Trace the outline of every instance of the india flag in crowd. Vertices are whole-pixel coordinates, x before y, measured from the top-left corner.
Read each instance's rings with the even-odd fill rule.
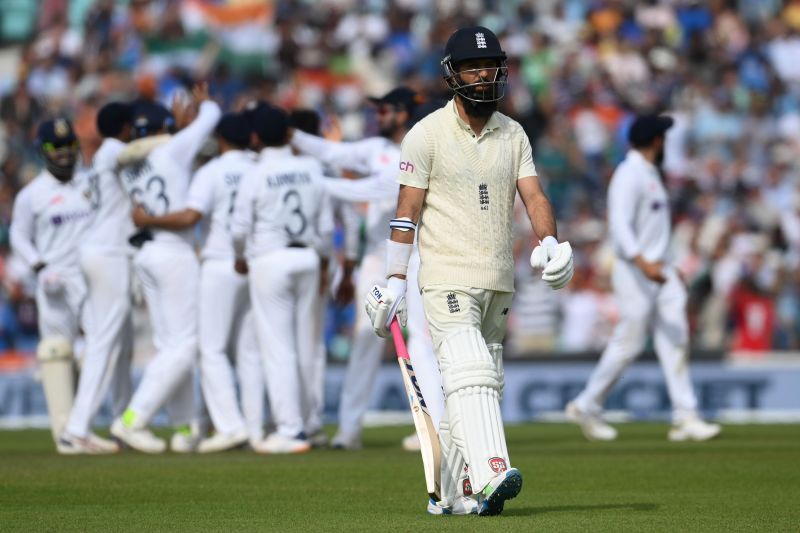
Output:
[[[207,0],[188,0],[181,5],[181,16],[184,28],[188,32],[207,32],[216,40],[233,53],[244,54],[264,53],[274,49],[275,40],[267,30],[273,21],[274,7],[271,0],[226,0],[219,1]]]
[[[172,66],[178,66],[200,75],[214,63],[224,64],[233,71],[263,71],[266,67],[265,62],[278,48],[280,39],[273,27],[274,6],[271,0],[186,0],[180,4],[180,20],[184,35],[179,37],[171,36],[167,38],[153,34],[145,36],[145,46],[147,53],[144,70],[156,75],[163,73]]]

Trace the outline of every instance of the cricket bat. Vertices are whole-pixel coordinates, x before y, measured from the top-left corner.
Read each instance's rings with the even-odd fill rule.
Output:
[[[405,388],[408,397],[415,428],[420,441],[421,451],[427,490],[430,497],[437,501],[441,501],[440,445],[437,432],[416,379],[415,373],[408,353],[399,322],[395,316],[391,322],[390,327]]]

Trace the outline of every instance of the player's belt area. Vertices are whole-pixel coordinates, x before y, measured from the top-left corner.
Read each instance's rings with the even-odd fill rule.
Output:
[[[289,248],[305,248],[307,247],[306,244],[299,242],[291,242],[286,246]]]

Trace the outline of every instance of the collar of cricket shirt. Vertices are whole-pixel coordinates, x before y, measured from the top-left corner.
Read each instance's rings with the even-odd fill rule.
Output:
[[[626,157],[632,161],[632,162],[645,168],[649,171],[657,176],[660,176],[658,169],[655,165],[646,159],[639,151],[631,148],[628,152]]]
[[[454,97],[450,102],[451,109],[456,121],[458,127],[470,135],[475,135],[469,124],[460,117]],[[483,129],[478,137],[480,139],[488,133],[497,129],[501,126],[497,110],[490,117]]]
[[[279,147],[267,147],[261,149],[260,155],[268,157],[287,157],[292,155],[292,149],[289,144]]]

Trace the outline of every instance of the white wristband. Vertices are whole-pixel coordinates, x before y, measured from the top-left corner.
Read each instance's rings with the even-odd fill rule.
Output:
[[[413,245],[401,243],[387,239],[386,277],[389,278],[396,275],[401,275],[405,276],[407,273],[409,260],[413,249]]]

